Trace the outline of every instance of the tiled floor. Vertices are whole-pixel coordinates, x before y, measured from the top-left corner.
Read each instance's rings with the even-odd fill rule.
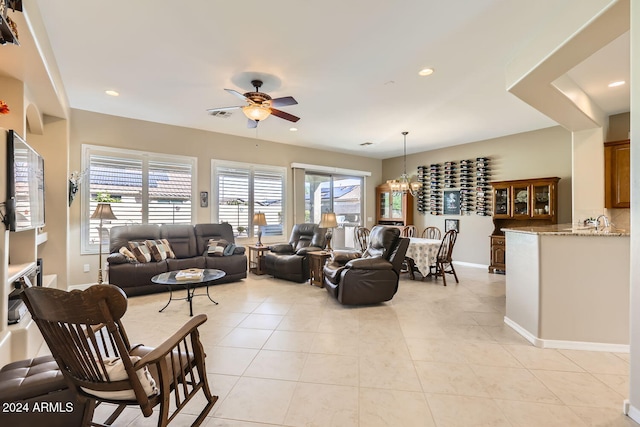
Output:
[[[201,328],[201,337],[207,353],[207,369],[213,390],[220,398],[204,425],[242,427],[275,426],[386,426],[397,427],[424,426],[450,427],[493,426],[637,426],[620,412],[628,389],[628,354],[536,349],[503,323],[505,276],[489,274],[483,269],[459,266],[460,284],[443,287],[441,281],[411,281],[403,276],[397,295],[389,303],[366,307],[343,307],[331,298],[324,289],[255,275],[241,282],[211,287],[212,295],[221,304],[215,307],[205,296],[194,299],[194,312],[208,314],[208,320]],[[155,345],[189,319],[185,301],[173,301],[163,313],[158,313],[169,294],[130,298],[125,322],[131,341]],[[155,417],[144,419],[136,409],[127,410],[116,425],[155,425]],[[189,425],[196,417],[188,414],[178,416],[172,425]],[[194,402],[187,410],[196,415],[200,402]]]

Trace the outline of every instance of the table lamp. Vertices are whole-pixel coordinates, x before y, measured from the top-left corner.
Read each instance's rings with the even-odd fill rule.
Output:
[[[253,224],[254,226],[258,226],[258,240],[256,244],[254,245],[259,247],[262,246],[261,238],[262,234],[262,227],[266,225],[267,225],[266,218],[264,213],[259,212],[254,214],[253,220]]]
[[[99,259],[98,280],[98,284],[103,284],[102,265],[102,247],[103,241],[102,236],[103,220],[117,220],[117,218],[112,211],[110,203],[98,203],[97,207],[91,216],[91,219],[100,219],[99,228]]]
[[[327,242],[327,251],[332,252],[331,242],[332,234],[332,229],[338,226],[338,225],[335,213],[331,212],[326,213],[322,213],[321,220],[319,224],[319,228],[326,228],[327,230],[326,236]]]

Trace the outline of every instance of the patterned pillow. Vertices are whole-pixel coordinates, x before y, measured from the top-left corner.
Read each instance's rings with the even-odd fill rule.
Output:
[[[226,248],[230,243],[223,239],[217,240],[213,239],[209,239],[208,243],[207,254],[210,256],[223,256]]]
[[[119,253],[125,256],[128,262],[137,262],[137,260],[135,256],[127,247],[124,246],[119,249]]]
[[[149,249],[151,253],[154,260],[159,262],[164,260],[168,258],[175,258],[175,255],[171,248],[169,243],[167,239],[161,239],[157,240],[146,240],[145,243]]]
[[[137,260],[141,263],[147,263],[151,261],[152,257],[151,253],[149,249],[144,242],[134,242],[130,241],[128,244],[129,248]]]

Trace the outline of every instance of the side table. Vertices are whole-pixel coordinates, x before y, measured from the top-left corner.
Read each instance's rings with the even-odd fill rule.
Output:
[[[309,259],[310,275],[310,284],[316,286],[320,287],[324,287],[324,276],[323,269],[327,259],[331,257],[331,253],[326,251],[316,251],[314,252],[309,252],[308,255]]]
[[[248,261],[249,265],[249,271],[254,274],[259,275],[266,274],[265,268],[264,253],[269,250],[268,246],[264,246],[248,245],[247,247],[249,251],[249,257]]]

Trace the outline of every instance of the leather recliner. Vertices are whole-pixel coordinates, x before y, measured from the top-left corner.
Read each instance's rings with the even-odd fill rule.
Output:
[[[324,283],[326,290],[341,303],[347,305],[360,305],[373,304],[391,300],[397,291],[401,266],[403,262],[409,242],[409,238],[401,238],[399,229],[395,227],[376,226],[371,230],[368,247],[362,255],[356,252],[350,252],[334,251],[332,259],[324,268]]]
[[[326,230],[313,223],[303,223],[294,225],[290,238],[288,243],[273,245],[269,247],[270,251],[265,254],[265,269],[267,273],[275,277],[298,282],[303,282],[309,279],[309,264],[307,253],[314,251],[320,251],[324,249],[326,245]]]

